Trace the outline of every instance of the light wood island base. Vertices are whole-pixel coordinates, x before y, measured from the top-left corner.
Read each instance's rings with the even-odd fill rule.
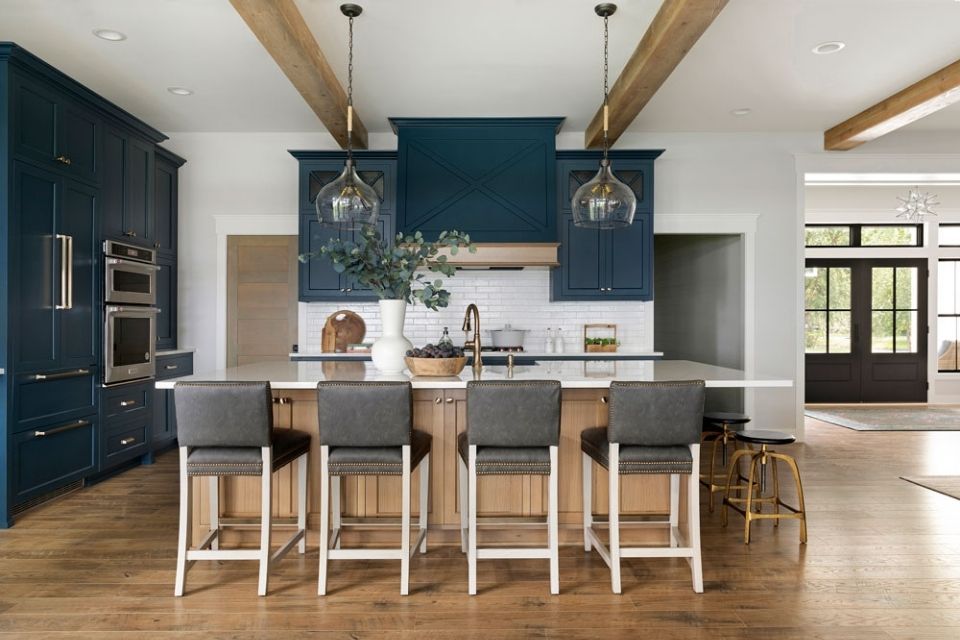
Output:
[[[430,544],[460,545],[456,436],[466,428],[465,389],[431,389],[413,391],[414,427],[433,435],[429,524]],[[536,476],[499,476],[479,478],[478,505],[481,518],[480,537],[484,544],[541,544],[547,534],[543,521],[546,512],[547,478]],[[582,544],[581,467],[580,433],[585,428],[607,425],[606,389],[563,389],[559,457],[559,502],[560,544]],[[345,477],[341,484],[344,523],[355,522],[364,526],[346,527],[343,537],[345,546],[380,543],[397,540],[401,498],[399,477]],[[304,390],[274,390],[275,427],[296,428],[314,434],[309,467],[308,544],[317,544],[320,515],[318,484],[319,450],[316,393]],[[234,477],[220,480],[221,520],[249,521],[251,529],[227,530],[222,537],[225,544],[257,545],[260,489],[258,478]],[[635,475],[622,478],[621,509],[624,518],[665,515],[669,509],[669,480],[667,475]],[[273,476],[275,517],[293,519],[297,499],[294,472],[285,468]],[[194,526],[197,540],[209,527],[209,483],[204,479],[195,479]],[[593,464],[593,514],[602,522],[607,512],[607,472]],[[661,544],[667,540],[666,531],[658,528],[626,528],[621,535],[625,542]],[[416,497],[420,481],[415,472],[412,484],[412,493]],[[512,518],[510,527],[497,527],[497,519]],[[529,526],[517,526],[516,517],[529,522]],[[414,516],[418,513],[414,499]]]

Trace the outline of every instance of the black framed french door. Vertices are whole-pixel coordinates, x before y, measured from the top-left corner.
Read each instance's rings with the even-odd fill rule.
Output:
[[[805,324],[806,402],[925,402],[927,398],[927,260],[897,259],[811,259],[806,261],[804,320]]]

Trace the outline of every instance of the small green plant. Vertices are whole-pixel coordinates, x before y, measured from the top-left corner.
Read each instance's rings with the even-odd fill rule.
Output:
[[[455,276],[455,269],[440,252],[447,247],[454,256],[462,247],[474,254],[476,248],[470,241],[469,235],[456,231],[442,231],[435,242],[426,241],[420,231],[412,235],[397,234],[394,247],[387,246],[376,227],[368,225],[362,228],[358,242],[336,238],[330,240],[316,252],[301,254],[298,259],[304,263],[315,257],[324,256],[330,259],[336,272],[353,277],[363,286],[369,288],[379,299],[404,300],[413,305],[415,301],[434,311],[449,304],[450,293],[444,289],[442,279],[430,281],[424,270],[450,277]]]
[[[585,338],[585,345],[609,346],[618,344],[617,340],[613,338]]]

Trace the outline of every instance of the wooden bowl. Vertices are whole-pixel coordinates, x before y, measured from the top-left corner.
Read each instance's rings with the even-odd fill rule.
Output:
[[[415,376],[457,376],[463,369],[467,361],[465,356],[450,358],[419,358],[407,356],[405,361],[410,372]]]

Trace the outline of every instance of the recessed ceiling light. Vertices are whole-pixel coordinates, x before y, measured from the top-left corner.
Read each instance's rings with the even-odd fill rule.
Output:
[[[179,96],[186,96],[193,95],[194,91],[186,88],[180,87],[168,87],[167,90],[169,93]]]
[[[125,34],[118,31],[107,29],[97,29],[92,32],[97,37],[109,41],[117,42],[126,40],[128,38]]]
[[[731,115],[738,116],[745,116],[751,113],[753,109],[747,108],[738,108],[731,111]]]
[[[812,50],[813,54],[824,55],[835,53],[845,48],[845,43],[841,41],[828,41],[816,45]]]

